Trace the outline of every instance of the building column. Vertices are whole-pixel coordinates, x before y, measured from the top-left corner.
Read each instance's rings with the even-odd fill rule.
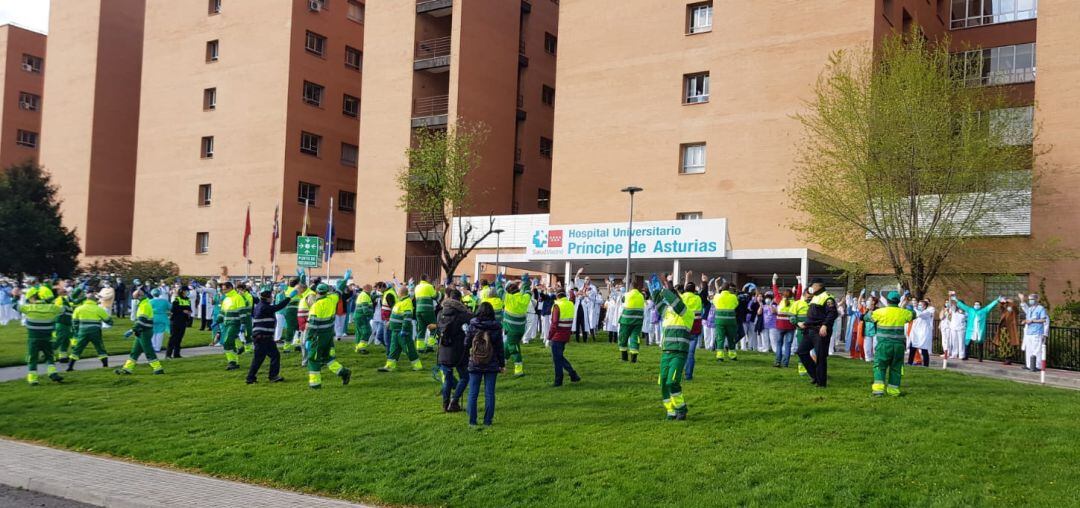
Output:
[[[563,284],[564,290],[568,290],[571,286],[571,280],[572,266],[570,261],[566,261],[564,265],[564,282]]]
[[[479,260],[474,258],[474,265],[473,278],[472,282],[476,283],[475,282],[480,280],[480,266],[481,264]]]
[[[804,249],[802,256],[800,260],[800,272],[803,284],[804,291],[810,284],[809,275],[809,268],[808,251]]]
[[[680,260],[676,259],[673,261],[672,282],[672,286],[680,284],[681,273],[681,269]]]

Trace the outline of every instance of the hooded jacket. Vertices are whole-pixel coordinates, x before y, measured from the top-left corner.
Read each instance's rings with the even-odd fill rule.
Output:
[[[470,320],[467,332],[467,337],[464,345],[465,349],[465,356],[469,356],[468,352],[471,348],[473,341],[478,334],[484,331],[488,332],[492,348],[492,358],[486,364],[477,364],[469,357],[468,364],[468,371],[474,373],[484,373],[497,372],[505,366],[502,326],[500,322],[496,320],[481,321],[475,317]]]
[[[448,298],[443,302],[437,320],[437,324],[440,334],[440,339],[438,353],[438,364],[451,367],[460,366],[464,367],[469,359],[465,345],[465,332],[464,327],[469,324],[473,316],[461,301]]]

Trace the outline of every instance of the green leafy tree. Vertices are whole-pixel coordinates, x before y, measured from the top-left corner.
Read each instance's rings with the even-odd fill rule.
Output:
[[[19,276],[32,275],[69,277],[75,272],[81,251],[74,231],[70,230],[63,225],[55,188],[48,174],[38,164],[28,161],[0,171],[0,273]]]
[[[88,274],[102,276],[117,276],[128,282],[138,277],[142,281],[168,281],[175,278],[179,275],[179,268],[177,264],[171,261],[156,259],[110,258],[112,259],[98,260],[83,267],[82,271]]]
[[[397,175],[397,182],[401,195],[398,206],[409,215],[409,230],[418,234],[424,242],[438,250],[441,267],[446,278],[452,278],[461,262],[486,238],[494,233],[494,218],[490,217],[485,227],[477,227],[470,221],[463,221],[462,216],[469,207],[475,191],[469,187],[469,174],[480,162],[479,150],[486,140],[488,129],[483,123],[461,121],[445,130],[415,129],[413,146],[406,151],[408,163]],[[452,220],[458,220],[457,238],[451,238]]]
[[[1001,88],[967,86],[955,70],[960,67],[949,52],[949,40],[929,42],[918,31],[885,39],[875,52],[870,49],[834,52],[815,87],[807,112],[796,116],[805,129],[791,190],[791,207],[803,217],[795,228],[806,240],[851,263],[848,272],[858,272],[888,265],[902,285],[921,297],[938,276],[956,271],[968,259],[1011,219],[1006,211],[1030,206],[1035,130],[1001,115],[1011,106]]]

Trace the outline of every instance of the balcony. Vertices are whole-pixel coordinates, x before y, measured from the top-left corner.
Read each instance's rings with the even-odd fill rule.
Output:
[[[447,125],[448,119],[448,94],[414,99],[413,112],[411,123],[411,128],[417,128],[442,127]]]
[[[429,240],[441,235],[443,231],[443,216],[431,217],[415,212],[407,212],[407,224],[406,237],[407,241],[424,241],[425,237]]]
[[[416,10],[417,14],[426,14],[435,17],[442,17],[450,15],[452,12],[453,0],[417,0]]]
[[[445,36],[437,38],[425,40],[418,42],[416,46],[414,58],[414,70],[418,71],[423,70],[433,73],[439,73],[448,71],[450,63],[451,43],[451,36]]]
[[[1036,69],[1032,67],[1030,68],[1023,68],[992,71],[983,75],[969,76],[965,78],[965,85],[971,87],[1004,85],[1028,83],[1034,82],[1036,78]]]

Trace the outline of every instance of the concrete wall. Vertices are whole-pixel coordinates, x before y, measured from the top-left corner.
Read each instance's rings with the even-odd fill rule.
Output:
[[[274,208],[281,200],[285,161],[290,52],[295,42],[292,35],[293,8],[289,2],[229,2],[221,14],[207,15],[207,2],[151,2],[147,7],[136,189],[133,256],[174,259],[185,273],[216,274],[224,267],[232,274],[243,274],[242,241],[245,213],[249,203],[252,210],[252,273],[269,272],[270,225]],[[210,206],[198,207],[198,185],[211,183],[214,197]],[[217,87],[217,110],[203,111],[203,89]],[[200,159],[201,137],[215,136],[214,159]],[[210,232],[209,253],[195,255],[196,232]],[[220,60],[206,63],[206,42],[220,40]]]
[[[559,82],[555,127],[552,224],[618,221],[626,218],[629,198],[618,189],[632,184],[646,189],[636,197],[638,220],[671,220],[680,212],[703,212],[705,218],[728,217],[732,248],[778,248],[803,246],[784,224],[792,217],[784,189],[794,165],[795,147],[802,128],[791,115],[800,111],[830,53],[840,48],[869,45],[872,39],[874,2],[851,0],[832,2],[775,1],[715,4],[713,31],[686,36],[686,4],[671,2],[595,0],[588,2],[563,2],[560,13]],[[707,142],[707,168],[705,174],[679,175],[680,143]],[[683,74],[710,71],[710,103],[682,105]]]

